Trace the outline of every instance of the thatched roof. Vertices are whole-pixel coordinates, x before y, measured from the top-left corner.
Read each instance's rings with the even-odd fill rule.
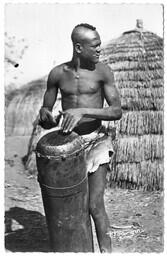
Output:
[[[115,160],[112,166],[111,178],[111,182],[116,182],[121,186],[133,186],[138,187],[142,186],[147,189],[158,189],[163,187],[163,107],[164,103],[163,78],[163,39],[151,32],[144,30],[142,26],[137,26],[136,29],[125,32],[118,38],[110,41],[103,50],[101,59],[110,66],[114,73],[116,87],[118,88],[120,94],[123,113],[123,118],[118,122],[114,122],[117,129],[117,141],[115,142],[116,150]]]
[[[43,96],[46,89],[46,83],[47,77],[43,77],[43,78],[35,80],[23,86],[19,89],[9,92],[5,97],[6,104],[5,113],[5,120],[6,136],[15,135],[24,135],[31,136],[31,135],[33,128],[33,123],[36,119],[43,101]],[[56,108],[59,103],[59,100],[55,105],[54,109]]]

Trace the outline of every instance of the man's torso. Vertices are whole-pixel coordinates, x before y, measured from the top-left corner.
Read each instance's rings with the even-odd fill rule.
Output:
[[[79,69],[77,73],[70,66],[68,62],[59,66],[60,72],[58,87],[60,90],[62,98],[62,110],[66,110],[70,108],[102,108],[104,100],[103,89],[104,80],[103,76],[103,72],[101,69],[101,64],[97,64],[95,70]],[[101,125],[101,121],[93,118],[84,118],[80,122],[75,130],[82,134],[83,133],[91,132],[96,129]]]

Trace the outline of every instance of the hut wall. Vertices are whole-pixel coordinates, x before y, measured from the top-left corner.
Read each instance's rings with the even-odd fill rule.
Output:
[[[117,136],[114,142],[115,148],[115,156],[111,164],[110,185],[129,188],[142,188],[146,190],[163,189],[163,107],[164,101],[163,94],[163,40],[155,34],[147,31],[139,33],[138,31],[132,31],[129,33],[125,33],[119,38],[110,42],[103,50],[102,61],[110,66],[115,78],[115,83],[120,95],[123,113],[122,120],[114,122],[117,132]]]
[[[6,136],[31,136],[34,125],[33,124],[36,119],[39,112],[39,110],[43,102],[43,96],[45,92],[46,88],[46,77],[44,77],[44,78],[33,81],[29,83],[21,88],[11,92],[7,95],[6,96],[5,119],[5,132]],[[60,109],[60,97],[58,94],[58,100],[54,107],[54,113],[59,107]]]
[[[28,146],[28,151],[25,157],[23,157],[23,161],[25,165],[25,169],[31,174],[37,173],[36,161],[35,156],[35,150],[38,138],[47,131],[43,129],[38,124],[39,115],[39,111],[43,102],[43,97],[46,89],[47,77],[32,81],[21,88],[15,91],[11,91],[10,93],[6,95],[5,119],[5,136],[27,136],[30,138]],[[58,93],[57,100],[53,108],[53,115],[56,115],[61,108],[60,99],[60,93]]]

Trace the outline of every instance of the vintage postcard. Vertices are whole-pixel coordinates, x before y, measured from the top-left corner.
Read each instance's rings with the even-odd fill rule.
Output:
[[[4,243],[1,245],[5,252],[26,253],[52,252],[109,253],[165,253],[165,205],[164,201],[165,187],[164,137],[165,113],[165,89],[164,56],[165,22],[164,18],[165,6],[163,2],[113,3],[109,1],[70,2],[50,1],[17,1],[3,3],[3,31],[2,40],[4,49],[3,74],[4,117],[4,160],[4,213],[5,228],[3,233]]]

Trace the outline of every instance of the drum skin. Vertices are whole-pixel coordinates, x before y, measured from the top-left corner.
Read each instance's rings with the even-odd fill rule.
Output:
[[[88,183],[84,151],[82,147],[82,142],[79,136],[75,133],[64,135],[59,131],[54,131],[43,136],[37,144],[36,151],[36,158],[38,173],[38,180],[40,185],[48,228],[51,248],[52,251],[57,252],[94,252],[93,243],[92,228],[89,213],[89,200]]]

